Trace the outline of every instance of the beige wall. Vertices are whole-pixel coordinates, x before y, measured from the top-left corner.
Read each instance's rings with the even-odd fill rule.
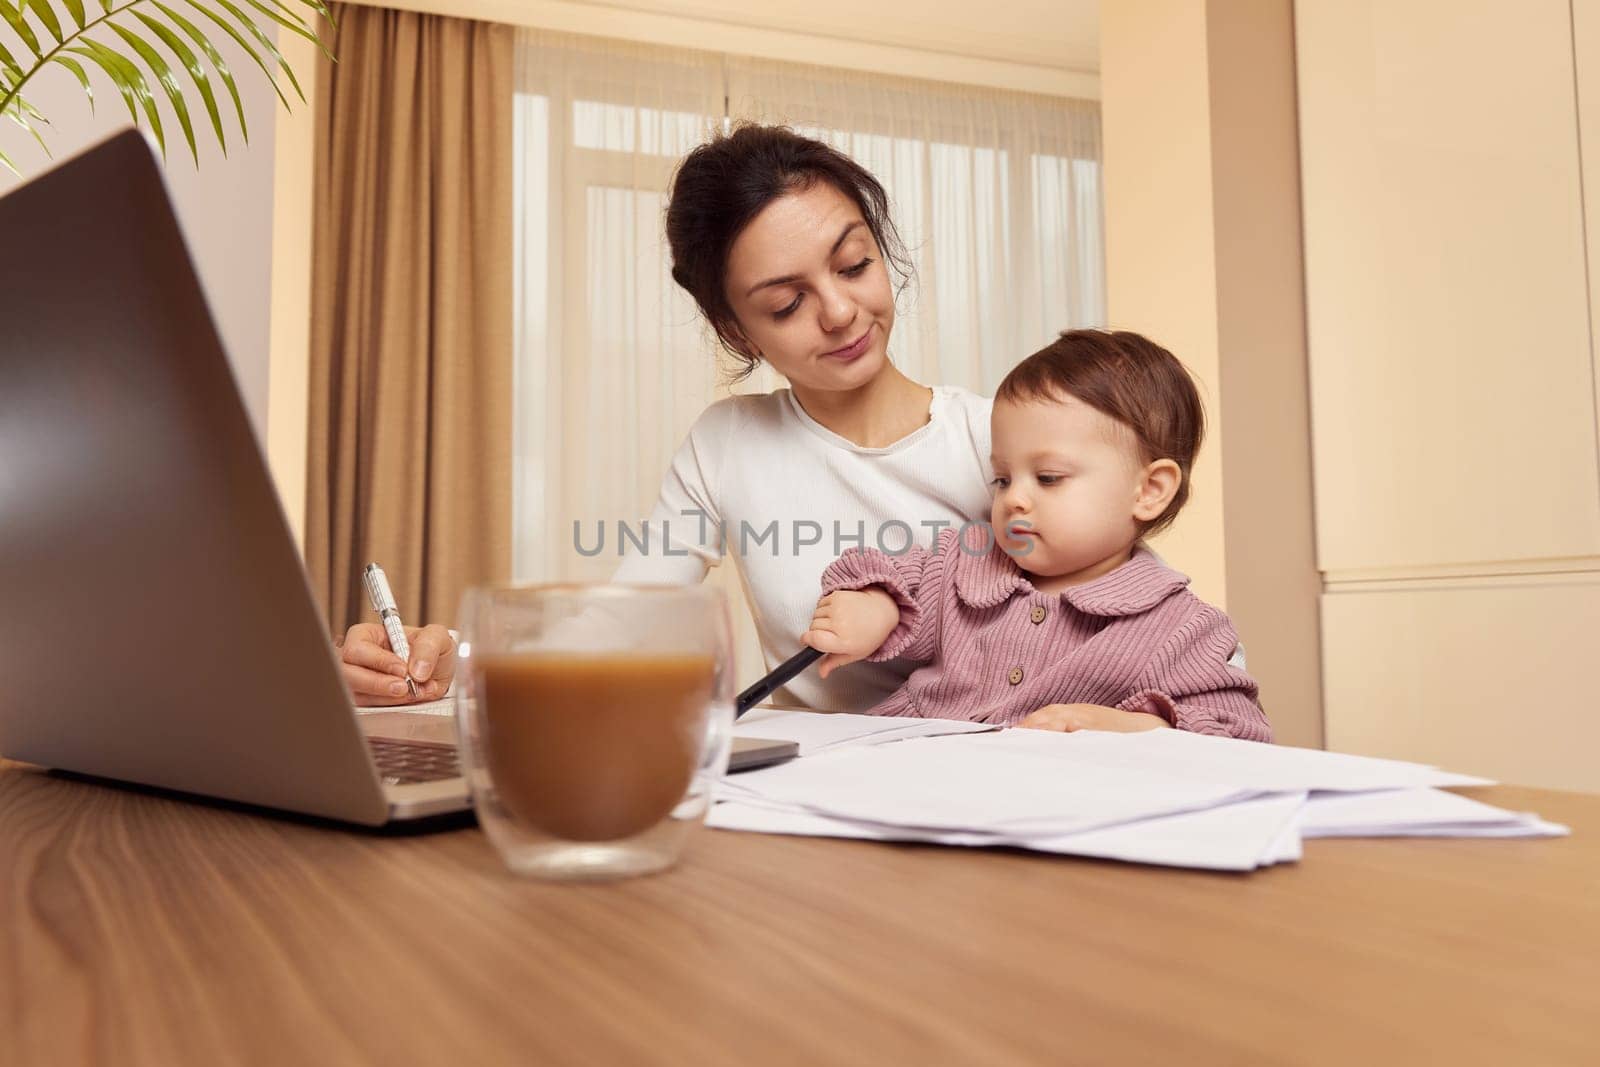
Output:
[[[1289,0],[1129,0],[1103,8],[1101,53],[1102,115],[1105,165],[1108,306],[1111,326],[1144,332],[1170,347],[1197,375],[1207,404],[1209,436],[1194,474],[1194,495],[1182,518],[1155,546],[1190,577],[1198,594],[1227,608],[1240,632],[1278,741],[1312,747],[1323,743],[1317,603],[1320,586],[1313,551],[1297,159],[1293,22]]]
[[[310,323],[315,109],[319,80],[316,46],[295,35],[286,35],[279,49],[297,73],[309,104],[292,114],[281,110],[277,116],[276,151],[272,168],[274,189],[271,269],[269,403],[270,418],[265,433],[267,455],[295,541],[303,547],[307,484]]]
[[[1297,18],[1318,555],[1326,586],[1323,607],[1329,747],[1429,761],[1514,781],[1600,792],[1600,725],[1586,664],[1600,623],[1600,490],[1592,272],[1600,102],[1600,8],[1591,0],[1342,0],[1299,0]]]
[[[998,0],[980,6],[961,0],[813,0],[801,6],[754,5],[742,0],[387,0],[381,6],[677,47],[1082,98],[1096,96],[1096,18],[1101,0]]]
[[[168,155],[165,172],[181,225],[255,427],[260,434],[268,422],[268,333],[273,222],[275,111],[280,105],[268,84],[248,59],[228,48],[221,49],[236,77],[251,133],[248,146],[237,137],[236,117],[228,107],[229,154],[224,157],[203,117],[197,119],[198,169],[175,123],[168,123]],[[29,99],[52,123],[43,132],[56,162],[129,125],[127,113],[110,84],[94,74],[97,108],[93,113],[79,83],[66,70],[52,67],[41,73],[26,89]],[[54,165],[28,134],[7,120],[0,129],[0,144],[22,173],[21,179],[0,166],[0,193]],[[25,53],[9,36],[5,41],[14,55]],[[8,256],[27,253],[7,248]]]
[[[1572,0],[1573,58],[1575,68],[1579,123],[1580,165],[1583,180],[1582,195],[1585,206],[1585,260],[1588,279],[1588,306],[1591,357],[1595,370],[1592,383],[1595,393],[1596,412],[1600,413],[1600,322],[1596,319],[1600,310],[1600,0]],[[1595,420],[1597,450],[1600,450],[1600,415]]]
[[[1218,241],[1213,210],[1212,123],[1205,5],[1187,0],[1141,0],[1108,6],[1102,17],[1102,108],[1108,325],[1145,333],[1177,354],[1200,381],[1211,431],[1194,473],[1191,499],[1182,518],[1160,542],[1160,550],[1191,576],[1197,594],[1225,606],[1227,586],[1223,520],[1222,426],[1225,409],[1220,387],[1216,258]]]

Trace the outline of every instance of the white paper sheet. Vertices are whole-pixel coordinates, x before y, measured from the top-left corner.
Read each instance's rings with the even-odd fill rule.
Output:
[[[955,751],[1008,750],[1049,756],[1071,765],[1159,772],[1175,779],[1242,789],[1258,793],[1335,791],[1344,792],[1494,784],[1486,779],[1450,773],[1420,764],[1195,734],[1177,730],[1156,730],[1134,733],[1088,731],[1071,734],[1010,728],[995,734],[939,738],[925,742]]]
[[[1559,836],[1569,832],[1566,827],[1543,821],[1535,815],[1498,808],[1467,797],[1432,789],[1414,789],[1353,794],[1315,794],[1307,802],[1301,832],[1306,838],[1337,837],[1422,836],[1458,837]]]
[[[456,703],[453,695],[435,700],[406,705],[365,707],[356,707],[356,712],[360,715],[394,712],[440,716],[454,716],[456,712]]]
[[[734,736],[772,740],[792,740],[800,745],[800,757],[809,756],[855,744],[875,744],[926,736],[993,731],[998,728],[988,724],[954,720],[909,718],[842,713],[821,713],[756,707],[735,724]]]
[[[1295,830],[1295,820],[1305,800],[1305,794],[1284,794],[1240,801],[1217,808],[1157,818],[1064,837],[1029,841],[1024,847],[1050,852],[1201,869],[1248,871],[1272,863],[1299,858],[1299,837]]]
[[[974,739],[941,737],[841,751],[733,776],[723,781],[718,797],[729,800],[760,799],[812,813],[891,826],[951,832],[1003,833],[1034,838],[1063,835],[1164,815],[1211,808],[1252,795],[1252,790],[1173,776],[1133,765],[1103,767],[1087,760],[1065,761],[1057,753],[1021,750],[1007,746],[949,746],[946,741]]]
[[[1260,856],[1258,865],[1263,867],[1288,862],[1297,862],[1303,857],[1303,839],[1300,830],[1305,808],[1303,803]]]
[[[1305,799],[1303,793],[1253,799],[1212,809],[1134,822],[1072,835],[1038,837],[964,832],[952,833],[856,822],[813,813],[769,807],[756,802],[727,802],[714,806],[706,825],[723,829],[770,833],[913,842],[973,847],[1008,846],[1058,854],[1200,869],[1247,871],[1288,852],[1299,853],[1282,845],[1286,829],[1292,838],[1293,822]]]

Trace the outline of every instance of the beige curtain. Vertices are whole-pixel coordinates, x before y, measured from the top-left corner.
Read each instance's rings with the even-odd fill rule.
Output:
[[[358,577],[366,562],[379,561],[388,573],[406,622],[452,622],[463,587],[509,578],[511,516],[513,31],[506,26],[336,3],[335,64],[323,64],[318,100],[306,563],[334,634],[372,615]]]

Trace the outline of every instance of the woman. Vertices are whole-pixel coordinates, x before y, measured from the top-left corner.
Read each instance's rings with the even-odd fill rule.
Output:
[[[819,594],[821,573],[844,549],[856,544],[895,552],[932,544],[940,529],[988,519],[989,401],[960,389],[924,386],[907,378],[888,358],[895,317],[895,273],[903,284],[910,270],[881,185],[867,170],[833,148],[780,127],[748,125],[701,146],[686,156],[674,180],[666,221],[675,280],[691,294],[725,348],[751,370],[764,361],[791,383],[789,389],[719,401],[700,415],[673,461],[650,519],[649,552],[626,557],[614,580],[635,583],[694,583],[726,552],[737,560],[768,665],[798,652]],[[405,703],[405,666],[387,647],[381,627],[368,623],[351,627],[342,646],[344,675],[359,704]],[[900,686],[910,666],[859,663],[824,680],[812,671],[790,683],[788,692],[803,705],[834,710],[864,710]],[[411,671],[425,700],[442,695],[454,670],[454,646],[445,628],[429,625],[411,637]]]

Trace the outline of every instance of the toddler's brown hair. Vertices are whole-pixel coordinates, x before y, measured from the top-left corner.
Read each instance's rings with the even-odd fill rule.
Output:
[[[1145,536],[1165,528],[1174,521],[1189,497],[1191,469],[1204,435],[1204,413],[1197,388],[1188,370],[1170,351],[1135,332],[1080,329],[1063,332],[1058,339],[1016,365],[999,385],[996,402],[1058,401],[1068,394],[1124,425],[1133,435],[1145,464],[1168,458],[1177,464],[1182,475],[1179,489],[1162,514],[1144,526]]]

